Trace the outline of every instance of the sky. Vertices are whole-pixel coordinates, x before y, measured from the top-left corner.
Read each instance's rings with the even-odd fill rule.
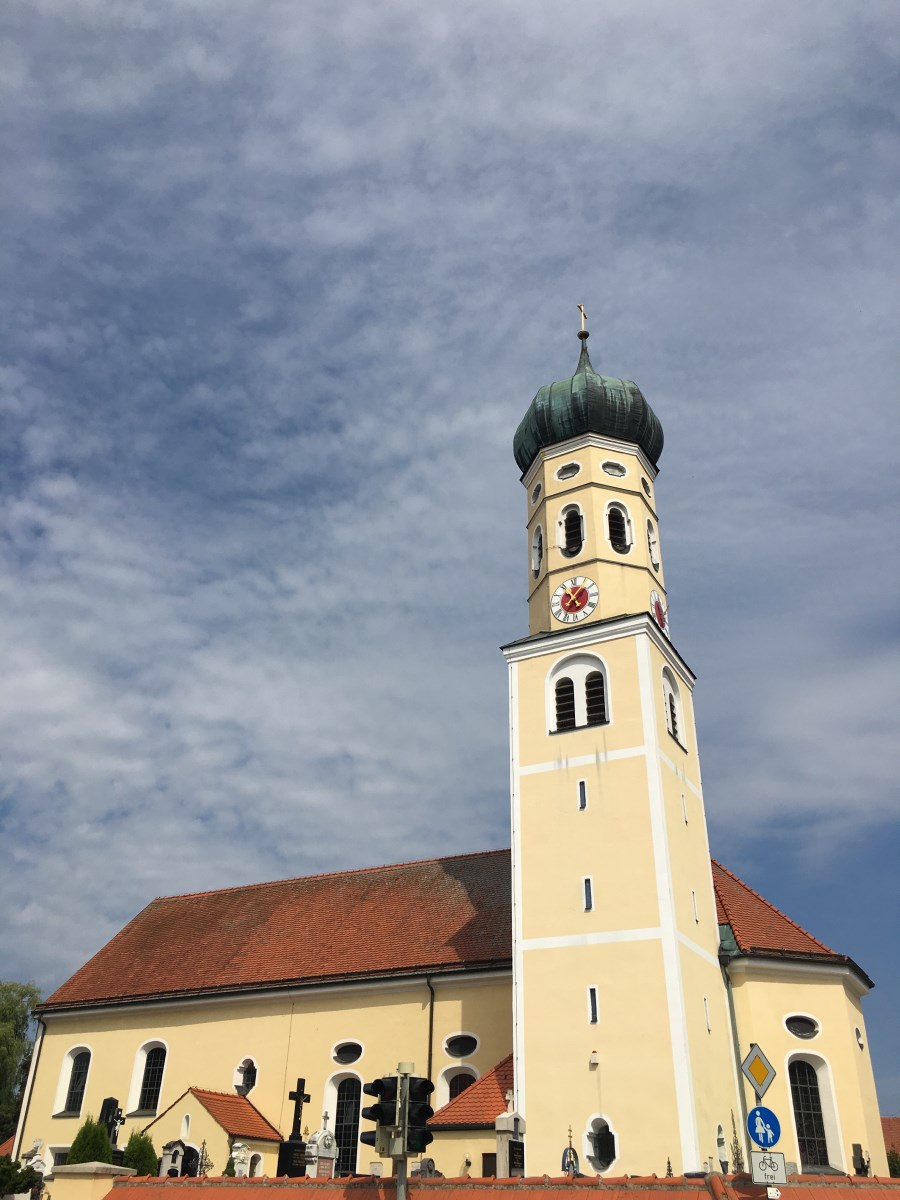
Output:
[[[666,430],[657,496],[673,641],[698,676],[695,699],[712,853],[821,939],[860,963],[878,985],[864,1006],[883,1113],[900,1113],[898,610],[897,342],[900,151],[900,21],[890,0],[777,3],[508,3],[149,0],[7,0],[0,11],[0,489],[0,752],[0,978],[34,980],[48,993],[156,895],[509,845],[506,671],[498,647],[527,633],[525,504],[511,438],[537,388],[575,371],[579,301],[586,306],[595,369],[637,381]]]

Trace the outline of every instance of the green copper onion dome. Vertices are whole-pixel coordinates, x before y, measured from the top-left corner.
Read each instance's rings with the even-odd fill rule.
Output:
[[[655,466],[663,448],[663,432],[660,422],[634,382],[598,375],[591,364],[587,348],[587,330],[578,333],[583,345],[575,374],[570,378],[544,386],[537,392],[517,430],[514,439],[515,458],[523,474],[529,469],[541,449],[588,432],[637,444]]]

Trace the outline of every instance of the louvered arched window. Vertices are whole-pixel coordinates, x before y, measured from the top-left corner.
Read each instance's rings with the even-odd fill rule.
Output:
[[[604,675],[599,670],[589,673],[585,682],[587,725],[605,724],[607,720],[606,691]]]
[[[607,514],[608,534],[610,543],[613,549],[619,553],[627,553],[631,547],[630,525],[625,508],[618,504],[614,504],[609,507]]]
[[[575,702],[574,684],[572,678],[564,677],[557,681],[555,688],[556,722],[557,731],[574,729],[576,725]]]
[[[583,519],[580,509],[573,504],[564,509],[562,514],[563,534],[563,542],[562,551],[565,556],[572,557],[580,553],[584,540],[584,530]]]

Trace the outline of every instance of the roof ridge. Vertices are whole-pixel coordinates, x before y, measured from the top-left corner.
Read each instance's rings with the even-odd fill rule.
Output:
[[[284,879],[277,879],[190,892],[158,896],[149,902],[141,912],[157,903],[209,895],[222,895],[233,892],[246,891],[283,886],[299,882],[396,870],[406,867],[486,857],[510,853],[508,846],[490,850],[464,853],[447,856],[436,856],[415,860],[325,872],[309,875],[294,876]],[[122,929],[116,937],[126,930]]]
[[[716,859],[711,856],[711,863],[727,875],[772,911],[787,922],[805,936],[817,944],[826,954],[844,958],[812,934],[748,884]],[[731,924],[727,903],[723,898],[722,903]]]

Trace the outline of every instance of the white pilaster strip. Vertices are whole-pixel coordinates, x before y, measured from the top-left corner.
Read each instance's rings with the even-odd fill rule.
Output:
[[[693,1088],[679,950],[659,757],[660,753],[654,698],[657,688],[651,661],[649,638],[638,636],[636,642],[644,735],[648,753],[646,757],[648,795],[661,932],[663,958],[682,1160],[681,1172],[699,1169],[700,1151],[693,1095]]]
[[[521,942],[523,951],[560,949],[608,944],[655,940],[659,940],[663,934],[659,927],[649,927],[624,930],[616,930],[579,934],[530,938]]]
[[[511,816],[512,911],[513,965],[513,997],[514,1107],[520,1114],[525,1115],[524,987],[523,966],[521,804],[519,771],[518,698],[518,664],[510,661],[509,667],[510,776]]]

